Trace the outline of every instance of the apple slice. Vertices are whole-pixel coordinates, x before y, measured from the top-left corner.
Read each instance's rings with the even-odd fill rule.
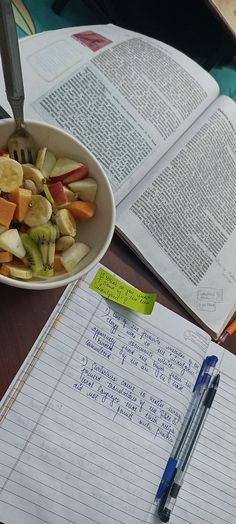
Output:
[[[50,175],[50,180],[54,182],[61,181],[68,183],[84,178],[88,175],[88,169],[85,165],[66,158],[59,158],[56,163]]]
[[[74,192],[67,187],[68,186],[63,186],[64,188],[64,192],[66,196],[67,202],[69,202],[77,200],[78,196],[76,192]]]
[[[64,184],[68,184],[85,178],[88,176],[88,169],[86,165],[80,164],[82,165],[78,168],[72,171],[63,177],[63,182]]]
[[[94,202],[96,197],[97,189],[97,183],[95,179],[91,177],[87,177],[82,180],[79,180],[72,183],[68,184],[68,186],[74,193],[78,193],[78,198],[81,200],[85,201]]]
[[[9,229],[1,234],[0,237],[0,248],[9,252],[19,258],[23,258],[26,254],[26,252],[17,229]]]
[[[50,177],[57,177],[68,173],[74,170],[82,165],[82,164],[78,162],[65,157],[60,157],[62,158],[58,158],[52,170]]]
[[[49,178],[54,167],[56,163],[56,158],[54,154],[52,152],[47,149],[44,154],[43,159],[40,163],[40,156],[39,159],[39,165],[41,165],[41,167],[39,168],[42,174],[45,178]],[[43,151],[42,154],[43,156]]]
[[[9,159],[10,156],[8,152],[4,150],[0,150],[0,156],[8,157]]]
[[[80,261],[83,258],[89,253],[90,249],[85,243],[81,242],[75,242],[74,244],[62,253],[61,258],[61,263],[63,267],[64,267],[67,272],[72,271]]]
[[[61,205],[67,202],[66,194],[65,194],[63,185],[61,181],[59,181],[54,183],[48,184],[48,188],[56,205]]]

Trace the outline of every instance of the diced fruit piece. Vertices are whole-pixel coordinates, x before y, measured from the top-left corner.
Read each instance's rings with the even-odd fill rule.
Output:
[[[67,235],[65,236],[61,236],[56,242],[56,250],[59,251],[63,251],[67,249],[72,246],[75,242],[75,239],[71,236]]]
[[[0,156],[1,156],[9,158],[10,156],[8,152],[4,150],[0,150]]]
[[[57,235],[57,227],[51,224],[46,224],[46,225],[35,227],[30,230],[30,236],[33,241],[37,244],[42,258],[44,269],[49,269],[53,268],[54,259],[55,253],[55,243]]]
[[[0,251],[0,263],[4,263],[11,262],[13,258],[13,257],[12,253],[11,253],[7,251]]]
[[[31,239],[38,245],[42,258],[44,268],[47,264],[48,258],[48,248],[51,237],[51,233],[50,229],[47,224],[43,225],[42,225],[31,228],[30,233],[29,232]]]
[[[29,190],[33,193],[31,194],[38,194],[39,192],[36,185],[32,180],[28,179],[27,179],[23,181],[23,184],[24,188]]]
[[[41,171],[43,175],[46,179],[48,179],[54,166],[56,162],[56,158],[54,154],[51,152],[47,150],[42,168],[41,167]]]
[[[51,172],[50,177],[50,178],[59,177],[66,175],[69,175],[69,173],[84,165],[80,163],[65,157],[61,157],[63,158],[58,158]]]
[[[96,197],[97,189],[97,183],[95,179],[91,177],[86,177],[85,179],[74,182],[69,184],[69,188],[75,193],[78,193],[79,197],[80,200],[94,202]]]
[[[14,213],[16,208],[16,204],[5,199],[1,197],[0,198],[0,224],[5,227],[8,228],[13,218]]]
[[[83,165],[80,166],[80,167],[63,176],[63,183],[67,184],[86,178],[88,175],[88,170],[87,166]]]
[[[47,199],[51,204],[53,209],[56,208],[56,204],[52,196],[51,192],[50,192],[47,184],[45,180],[44,187],[44,189],[43,189],[45,196]]]
[[[73,217],[81,221],[82,222],[84,222],[93,217],[95,213],[96,209],[96,205],[94,202],[75,201],[71,203],[67,206],[67,210],[73,215]]]
[[[26,267],[30,267],[30,263],[27,257],[28,256],[26,256],[22,258],[21,261]]]
[[[7,266],[7,264],[2,264],[0,267],[0,275],[6,276],[8,277],[10,276],[10,272]]]
[[[23,177],[24,181],[27,180],[32,180],[35,184],[39,193],[43,191],[44,177],[40,170],[36,168],[31,164],[22,164],[23,172]]]
[[[46,278],[46,279],[50,277],[54,276],[54,269],[52,268],[43,268],[43,269],[39,274],[38,276],[41,278]]]
[[[30,205],[24,219],[25,224],[29,226],[29,227],[33,227],[46,224],[50,220],[52,212],[52,206],[50,202],[46,198],[41,195],[32,195]]]
[[[69,187],[64,186],[64,192],[66,196],[67,202],[71,202],[72,201],[77,200],[78,196],[79,195],[75,192],[74,192],[68,188]]]
[[[64,235],[68,235],[74,237],[76,234],[76,223],[74,218],[70,212],[66,209],[59,209],[55,216],[55,220],[61,234]]]
[[[25,256],[26,252],[18,232],[17,229],[9,229],[1,234],[0,237],[0,248],[4,250],[8,251],[14,255],[19,258],[23,258]]]
[[[61,263],[61,254],[57,253],[55,253],[54,262],[54,271],[55,273],[63,271],[64,269]]]
[[[89,253],[90,249],[87,245],[81,242],[75,242],[72,246],[62,253],[61,258],[61,262],[66,271],[72,271],[81,260],[83,258]]]
[[[42,170],[41,169],[43,165],[47,149],[47,147],[43,147],[38,150],[38,151],[35,163],[35,167],[40,170]]]
[[[45,147],[43,147],[43,148],[39,150],[38,155],[36,161],[36,168],[40,170],[43,175],[46,179],[49,177],[52,170],[56,163],[56,158],[54,154]]]
[[[17,221],[22,222],[28,209],[29,205],[31,201],[32,192],[30,190],[23,188],[19,188],[13,192],[12,191],[9,195],[9,199],[11,203],[12,202],[16,204],[16,206],[14,214],[14,219],[19,220]]]
[[[26,252],[26,256],[28,261],[33,275],[39,275],[43,268],[42,258],[39,250],[37,245],[27,233],[20,233],[20,237],[21,239]]]
[[[0,160],[0,190],[5,192],[9,192],[14,191],[22,185],[23,177],[23,170],[21,164],[14,160],[1,155]]]
[[[59,181],[54,183],[48,184],[48,188],[56,205],[60,205],[64,204],[67,200],[62,182]]]
[[[6,276],[9,276],[13,278],[18,278],[24,280],[30,280],[33,276],[32,272],[30,268],[26,268],[22,263],[22,265],[14,263],[9,263],[7,264],[3,264],[1,269],[6,271]]]

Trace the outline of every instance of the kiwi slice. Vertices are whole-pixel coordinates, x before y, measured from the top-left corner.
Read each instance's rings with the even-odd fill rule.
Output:
[[[26,252],[26,256],[30,264],[30,268],[34,276],[40,276],[40,274],[43,270],[43,264],[41,255],[37,245],[30,237],[27,233],[20,233],[20,237]]]
[[[55,243],[58,233],[57,227],[49,223],[44,225],[38,226],[31,228],[30,233],[31,238],[37,245],[41,254],[44,268],[46,271],[52,269],[54,264],[55,248]],[[52,276],[50,274],[45,276]]]

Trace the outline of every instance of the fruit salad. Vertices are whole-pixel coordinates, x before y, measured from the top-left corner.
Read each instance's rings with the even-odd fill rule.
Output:
[[[78,224],[94,218],[96,208],[96,202],[97,184],[95,179],[90,177],[87,166],[68,158],[56,158],[54,153],[43,147],[38,152],[35,164],[21,164],[9,157],[8,151],[0,151],[0,274],[18,279],[29,280],[33,278],[48,278],[61,272],[71,272],[77,265],[90,251],[90,247],[86,244],[76,240]]]

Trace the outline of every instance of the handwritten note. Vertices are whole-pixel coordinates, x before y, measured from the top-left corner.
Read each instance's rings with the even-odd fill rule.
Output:
[[[104,300],[96,310],[96,324],[90,323],[82,341],[86,349],[81,355],[78,379],[73,384],[73,388],[91,401],[106,408],[107,416],[115,422],[122,418],[144,429],[156,438],[157,436],[171,443],[175,441],[183,412],[183,404],[192,390],[193,380],[199,368],[199,362],[192,356],[187,355],[159,333],[146,328],[135,320],[130,320],[123,313],[108,306]],[[155,392],[150,393],[145,387],[146,381],[150,382],[150,378],[155,380]],[[133,377],[137,373],[143,376],[143,387],[138,386]],[[170,397],[163,392],[162,385],[173,393]],[[178,395],[180,403],[176,402]]]
[[[27,367],[10,410],[2,418],[0,426],[0,515],[3,522],[16,522],[20,524],[60,524],[80,522],[87,524],[110,524],[114,522],[125,524],[134,524],[146,522],[162,472],[189,404],[192,388],[205,351],[183,338],[189,324],[183,319],[177,319],[174,314],[157,305],[149,317],[140,315],[106,299],[89,289],[89,285],[95,275],[95,270],[74,287],[46,335],[40,339],[32,357],[30,372]],[[169,333],[169,324],[175,336]]]
[[[140,313],[147,314],[151,314],[156,298],[156,293],[145,293],[136,289],[136,288],[130,286],[120,280],[102,268],[100,268],[96,274],[93,280],[90,285],[90,289],[94,290],[102,296],[119,304]]]

